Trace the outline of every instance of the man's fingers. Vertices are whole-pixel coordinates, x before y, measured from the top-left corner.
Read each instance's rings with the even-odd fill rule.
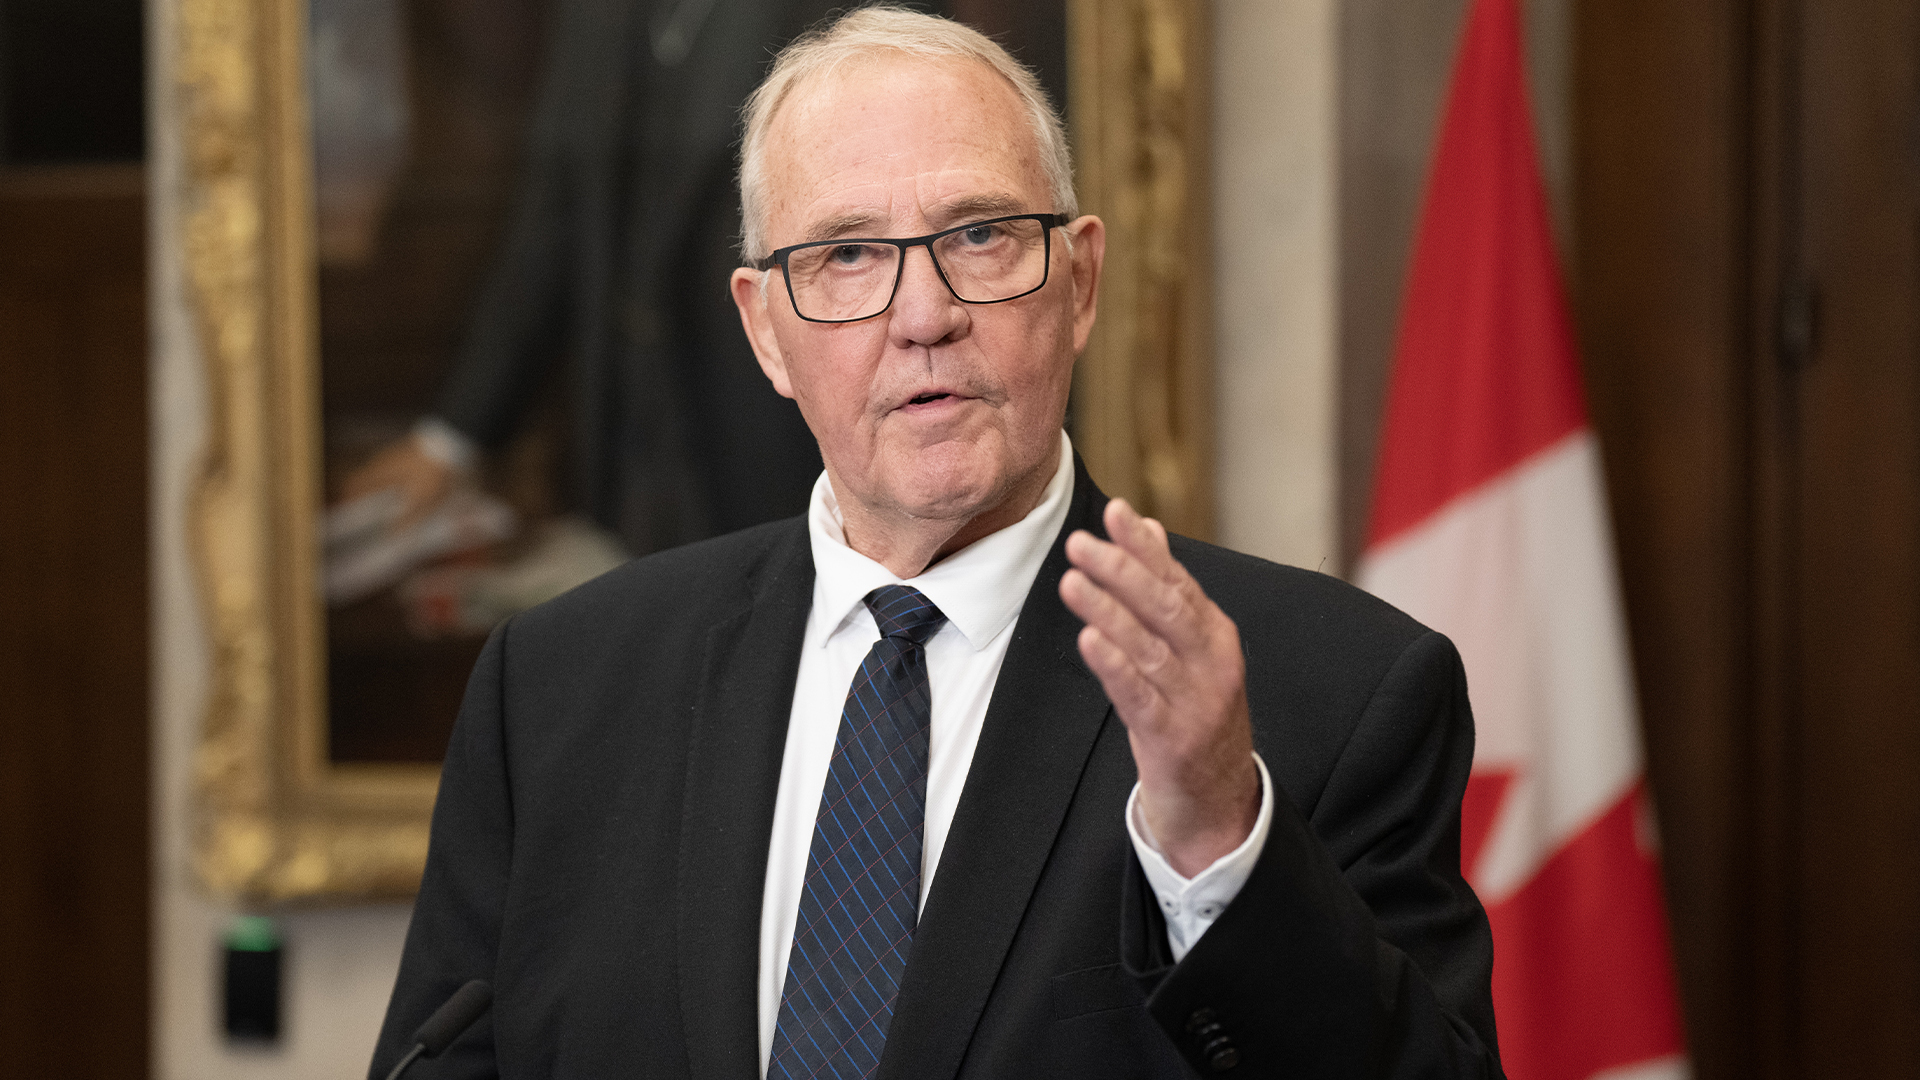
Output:
[[[1082,652],[1130,727],[1144,722],[1151,729],[1175,702],[1197,703],[1217,699],[1220,688],[1212,684],[1222,673],[1236,670],[1232,662],[1204,652],[1190,658],[1181,656],[1166,640],[1138,622],[1128,610],[1080,570],[1071,568],[1063,577],[1059,591],[1070,610],[1082,618],[1097,637],[1082,636]],[[1102,645],[1107,666],[1096,665],[1094,655],[1086,650],[1096,640]]]
[[[1070,609],[1088,625],[1097,629],[1135,665],[1151,678],[1160,679],[1173,652],[1166,641],[1143,626],[1130,610],[1078,569],[1070,569],[1062,579],[1061,594]]]
[[[1182,569],[1175,566],[1179,576],[1172,580],[1154,572],[1129,550],[1081,531],[1069,537],[1066,551],[1070,561],[1122,605],[1151,632],[1166,639],[1175,650],[1183,654],[1206,647],[1205,599]]]
[[[1079,634],[1078,643],[1082,656],[1101,683],[1121,720],[1130,728],[1139,723],[1150,724],[1165,711],[1156,707],[1165,699],[1149,678],[1131,662],[1126,653],[1096,626],[1089,623]]]
[[[1165,528],[1158,520],[1142,516],[1123,498],[1111,499],[1102,517],[1109,535],[1115,543],[1139,559],[1155,576],[1170,580],[1176,579],[1182,569],[1172,557]]]

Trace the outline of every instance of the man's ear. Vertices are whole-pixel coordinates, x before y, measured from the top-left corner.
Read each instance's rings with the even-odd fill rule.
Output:
[[[731,293],[741,318],[744,330],[761,368],[779,394],[790,399],[794,397],[784,358],[774,330],[770,306],[775,301],[767,296],[766,290],[773,284],[765,278],[772,272],[741,267],[734,270],[730,283]]]
[[[1070,238],[1069,257],[1074,290],[1074,352],[1076,356],[1086,347],[1095,321],[1099,285],[1104,260],[1105,240],[1104,223],[1097,216],[1085,215],[1066,226]]]

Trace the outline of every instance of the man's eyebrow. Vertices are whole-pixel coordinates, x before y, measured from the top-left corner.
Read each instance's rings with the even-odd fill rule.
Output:
[[[804,242],[811,242],[833,239],[861,233],[871,236],[881,217],[878,213],[869,211],[841,215],[815,223],[807,231]]]
[[[1035,212],[1010,195],[993,194],[964,197],[935,207],[929,215],[929,222],[937,228],[941,228],[973,220]]]
[[[928,218],[935,231],[969,221],[1032,212],[1024,203],[1008,195],[994,194],[963,197],[950,202],[937,205],[930,211]],[[883,215],[874,211],[862,211],[837,216],[815,223],[807,230],[804,242],[810,243],[852,236],[877,237]]]

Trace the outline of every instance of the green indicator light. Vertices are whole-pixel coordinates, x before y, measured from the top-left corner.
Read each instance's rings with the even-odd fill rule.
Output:
[[[226,936],[226,945],[230,950],[246,952],[270,952],[280,948],[280,940],[275,921],[271,918],[263,916],[241,916],[236,918],[230,927]]]

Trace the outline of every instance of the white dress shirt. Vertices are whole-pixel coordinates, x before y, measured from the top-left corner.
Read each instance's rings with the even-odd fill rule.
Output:
[[[1022,605],[1067,515],[1073,486],[1072,449],[1063,431],[1059,465],[1039,505],[1023,519],[937,562],[917,577],[902,581],[880,564],[847,547],[836,497],[824,472],[813,489],[807,518],[816,576],[791,711],[774,814],[761,917],[758,1010],[762,1076],[770,1054],[814,828],[844,704],[854,675],[880,633],[863,597],[880,586],[902,584],[918,589],[948,617],[925,646],[932,705],[920,900],[924,906],[959,801],[1000,668]],[[1256,826],[1244,844],[1190,881],[1171,869],[1136,819],[1137,786],[1126,807],[1127,828],[1166,918],[1174,959],[1185,955],[1246,881],[1269,830],[1272,783],[1256,757],[1264,791]]]

